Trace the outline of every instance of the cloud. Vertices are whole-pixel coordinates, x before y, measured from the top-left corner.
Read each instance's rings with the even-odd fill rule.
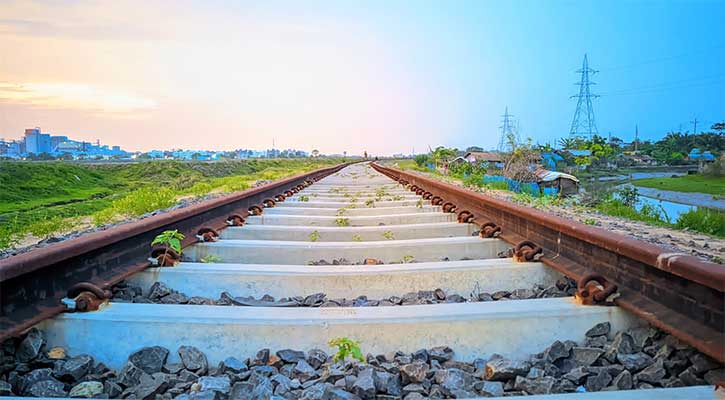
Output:
[[[0,82],[0,102],[25,105],[42,108],[63,109],[70,109],[114,113],[126,113],[154,109],[158,104],[153,100],[133,94],[115,90],[80,84],[61,82],[37,83],[14,83]]]

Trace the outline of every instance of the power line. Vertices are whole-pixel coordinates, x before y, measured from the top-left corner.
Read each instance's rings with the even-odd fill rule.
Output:
[[[601,71],[614,71],[623,69],[634,68],[641,66],[657,63],[667,62],[670,61],[690,57],[694,55],[709,52],[720,49],[725,48],[725,44],[722,44],[703,49],[688,52],[672,56],[661,57],[652,59],[645,60],[635,63],[605,68],[602,68]]]
[[[691,78],[675,81],[665,82],[633,88],[623,89],[602,93],[602,96],[611,96],[635,94],[655,92],[659,91],[700,86],[717,84],[721,82],[725,82],[725,74],[717,74],[710,76]]]
[[[598,134],[592,102],[592,98],[598,98],[599,96],[591,93],[590,86],[596,84],[590,81],[590,74],[595,75],[598,71],[589,68],[587,55],[585,54],[581,70],[575,71],[581,74],[580,82],[576,84],[580,86],[578,95],[571,96],[571,98],[578,98],[576,111],[575,111],[569,135],[571,137],[585,137],[589,139]]]

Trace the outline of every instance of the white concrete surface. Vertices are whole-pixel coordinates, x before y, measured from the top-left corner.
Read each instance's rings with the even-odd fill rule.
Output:
[[[252,357],[261,348],[309,350],[316,347],[326,349],[330,338],[347,337],[360,341],[364,353],[378,354],[399,350],[409,352],[446,344],[454,349],[456,359],[470,361],[476,358],[488,358],[495,352],[515,358],[524,358],[541,351],[556,340],[584,340],[586,331],[597,323],[611,321],[613,331],[630,328],[636,321],[618,307],[580,307],[570,298],[514,301],[390,307],[329,308],[277,308],[164,305],[113,303],[98,312],[65,314],[41,324],[50,347],[63,346],[69,354],[92,354],[96,360],[115,368],[121,367],[131,353],[144,346],[159,345],[170,349],[171,363],[179,359],[175,351],[180,345],[194,345],[206,354],[212,366],[229,356]]]
[[[300,241],[311,242],[310,234],[317,232],[317,242],[342,241],[353,241],[353,236],[357,236],[362,241],[400,240],[441,237],[470,236],[478,227],[472,224],[463,224],[454,222],[438,223],[355,227],[316,227],[302,226],[248,225],[241,227],[230,227],[220,231],[221,239],[238,239]],[[386,235],[393,238],[390,240]]]
[[[289,198],[290,202],[300,201],[301,196],[307,196],[308,201],[325,202],[352,202],[352,200],[357,199],[357,202],[363,204],[368,200],[373,200],[377,198],[374,194],[357,196],[352,195],[348,196],[340,195],[321,195],[315,196],[303,194],[297,194]],[[379,198],[383,201],[416,201],[422,199],[422,197],[411,193],[403,195],[391,196],[386,195]]]
[[[341,216],[371,216],[376,215],[399,214],[421,213],[428,212],[442,212],[441,206],[424,205],[421,207],[416,207],[414,202],[408,206],[392,207],[365,207],[362,203],[359,207],[353,208],[340,208],[338,209],[326,207],[317,208],[305,207],[283,207],[265,208],[264,213],[268,215],[280,214],[293,215]],[[338,215],[339,211],[344,214]]]
[[[289,207],[296,208],[300,207],[319,208],[331,208],[338,209],[354,204],[349,201],[340,202],[328,201],[317,202],[313,197],[308,201],[298,201],[288,200],[284,202],[278,202],[274,208],[285,208]],[[398,201],[386,201],[388,200],[375,201],[373,207],[365,205],[365,201],[359,201],[355,203],[358,208],[378,208],[395,207],[416,206],[418,199],[414,201],[406,201],[402,200]],[[423,200],[422,205],[429,205],[431,202]]]
[[[374,258],[387,263],[401,262],[407,258],[420,262],[441,261],[444,256],[451,260],[496,258],[498,253],[512,246],[498,239],[485,239],[471,236],[462,237],[356,242],[314,242],[251,240],[221,240],[217,242],[199,243],[185,249],[182,256],[184,261],[199,261],[210,254],[218,257],[225,263],[292,264],[307,264],[312,261],[325,260],[331,263],[333,259],[345,258],[353,263],[362,261],[367,258]]]
[[[407,214],[393,214],[377,216],[359,216],[347,217],[304,215],[271,214],[258,216],[251,216],[246,219],[247,224],[291,225],[318,226],[341,226],[335,221],[339,218],[344,218],[348,220],[349,226],[355,227],[360,226],[400,225],[409,224],[443,222],[451,222],[456,220],[456,215],[451,213],[411,213]]]
[[[173,268],[150,268],[131,277],[129,281],[147,290],[155,281],[160,281],[189,296],[198,296],[216,298],[225,290],[235,296],[253,296],[258,298],[266,294],[279,298],[323,292],[331,298],[354,298],[363,294],[374,300],[407,293],[440,288],[450,294],[455,293],[465,297],[484,292],[492,293],[501,290],[528,289],[537,284],[552,286],[562,275],[539,263],[516,263],[509,259],[490,259],[406,264],[350,266],[320,266],[253,264],[183,263]]]

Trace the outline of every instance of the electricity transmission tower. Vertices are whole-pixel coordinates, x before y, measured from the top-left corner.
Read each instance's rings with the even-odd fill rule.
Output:
[[[498,151],[503,152],[507,152],[512,151],[512,144],[518,143],[519,139],[516,130],[514,126],[513,119],[514,115],[508,113],[508,106],[505,109],[505,114],[501,116],[502,120],[502,124],[499,128],[501,129],[501,135],[498,147]],[[515,143],[511,143],[512,140]]]
[[[569,136],[573,138],[577,137],[591,139],[593,135],[598,134],[592,102],[592,98],[598,98],[599,96],[591,93],[590,86],[596,84],[590,81],[590,74],[593,75],[599,71],[589,68],[588,63],[587,55],[585,54],[581,70],[575,71],[581,74],[581,78],[579,84],[579,94],[571,96],[571,98],[578,98],[577,106],[572,123]]]

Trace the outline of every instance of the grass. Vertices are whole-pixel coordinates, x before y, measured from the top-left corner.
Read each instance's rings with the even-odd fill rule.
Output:
[[[62,162],[37,163],[0,161],[0,249],[14,247],[29,235],[42,239],[76,230],[137,217],[155,210],[171,207],[183,199],[199,198],[209,194],[233,192],[249,188],[258,180],[275,180],[339,163],[338,159],[286,159],[256,160],[205,162],[154,161],[138,163],[91,165]]]
[[[678,177],[656,178],[650,178],[631,181],[633,185],[644,187],[672,191],[691,193],[695,192],[723,196],[725,195],[725,177],[717,177],[697,174],[699,175],[686,175]]]

